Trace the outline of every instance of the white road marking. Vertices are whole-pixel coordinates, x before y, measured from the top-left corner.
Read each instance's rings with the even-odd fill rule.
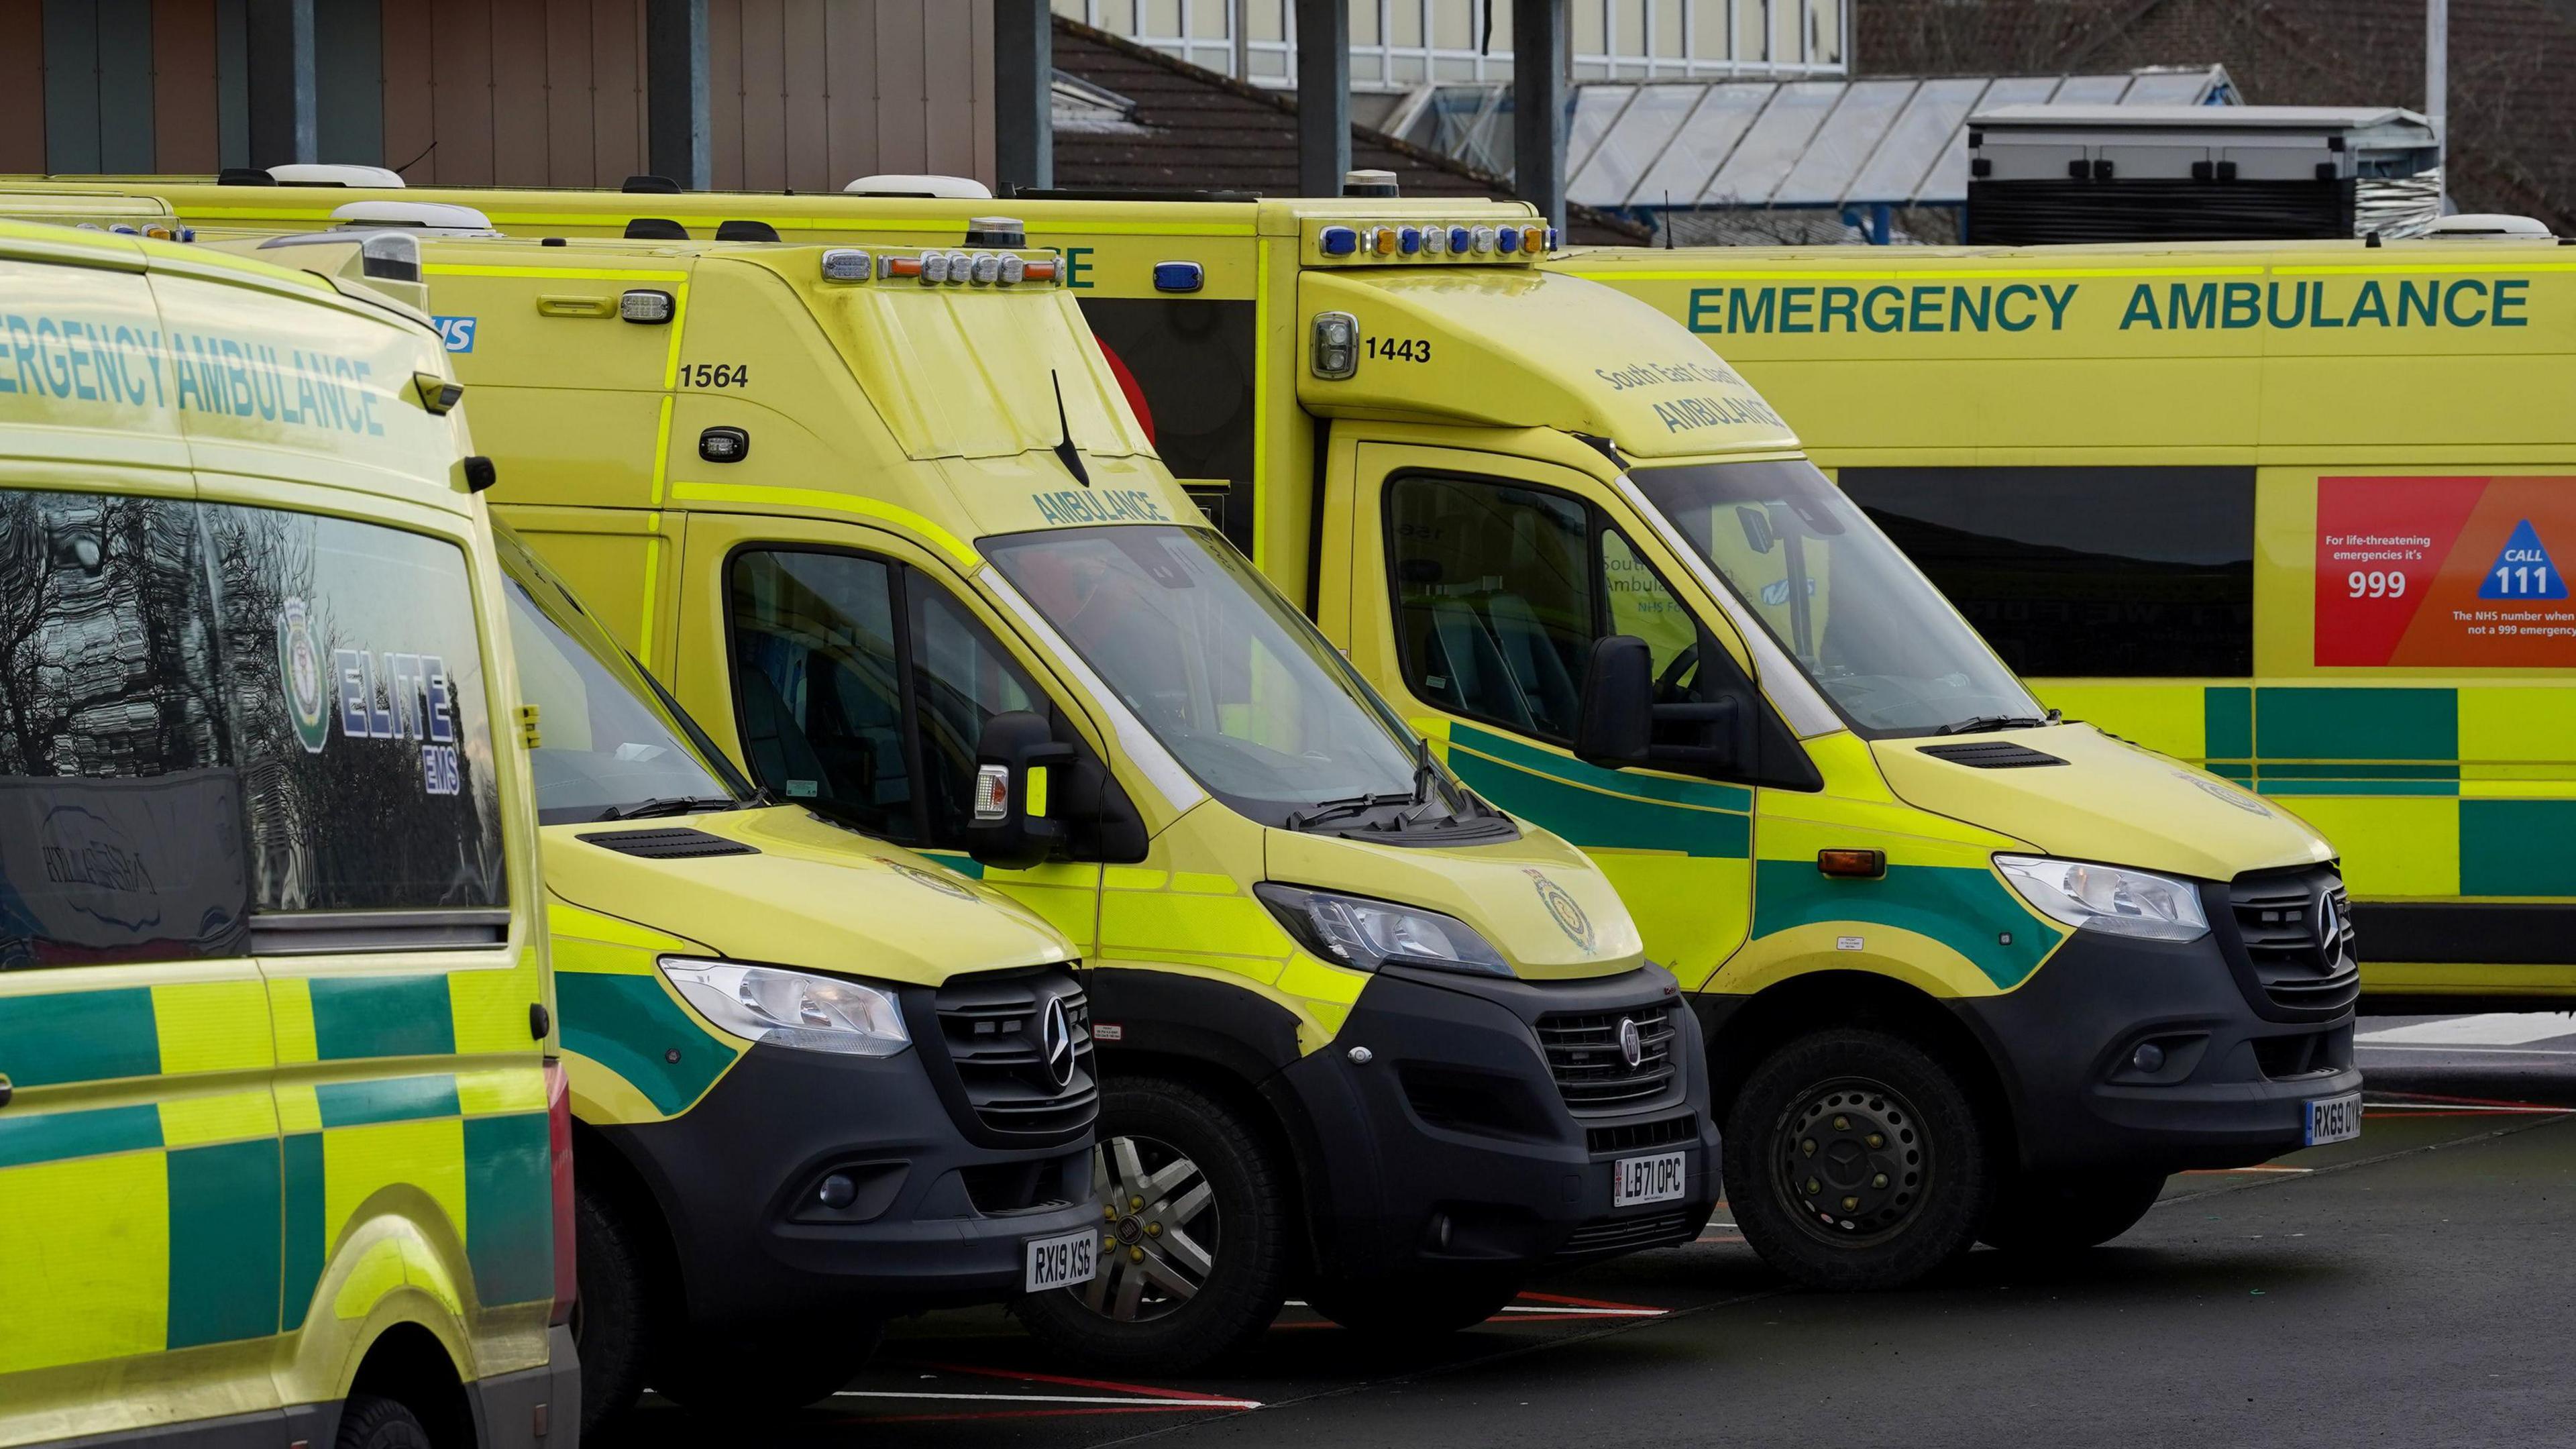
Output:
[[[2505,1047],[2518,1046],[2559,1037],[2576,1036],[2576,1018],[2562,1012],[2488,1013],[2443,1019],[2361,1033],[2355,1040],[2364,1045],[2396,1044]]]
[[[1156,1397],[1044,1395],[1003,1393],[955,1393],[840,1390],[833,1397],[903,1400],[923,1400],[1095,1405],[1195,1407],[1213,1409],[1256,1409],[1264,1406],[1260,1401],[1240,1399],[1160,1398]]]
[[[2442,1046],[2359,1042],[2359,1050],[2382,1052],[2416,1052],[2442,1054],[2465,1058],[2482,1056],[2497,1057],[2576,1057],[2576,1049],[2562,1049],[2515,1047]]]
[[[1669,1310],[1649,1308],[1609,1308],[1531,1305],[1515,1305],[1506,1305],[1500,1312],[1531,1314],[1630,1317],[1647,1317],[1664,1316]]]

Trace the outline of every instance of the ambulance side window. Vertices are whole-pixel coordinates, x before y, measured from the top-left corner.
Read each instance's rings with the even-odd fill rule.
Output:
[[[508,903],[495,758],[480,636],[467,557],[456,544],[384,526],[298,512],[210,503],[200,507],[218,634],[209,643],[218,658],[234,758],[244,782],[248,862],[255,909],[264,913],[361,910],[490,909]]]
[[[913,681],[918,707],[910,716],[918,732],[926,821],[924,843],[937,848],[964,849],[976,766],[976,749],[985,723],[996,713],[1019,710],[1047,713],[1050,704],[1030,679],[965,608],[925,574],[906,569],[913,628]]]
[[[1388,486],[1387,531],[1397,602],[1397,627],[1407,681],[1419,698],[1442,708],[1551,740],[1570,742],[1579,708],[1580,682],[1593,637],[1595,590],[1587,510],[1581,502],[1558,493],[1447,476],[1413,474]]]
[[[0,970],[229,956],[244,952],[250,899],[240,817],[241,774],[229,758],[195,505],[186,501],[0,489]]]
[[[779,550],[740,553],[728,567],[735,694],[744,753],[755,778],[783,801],[806,803],[888,839],[914,844],[919,839],[912,766],[902,723],[910,712],[899,654],[903,608],[894,565],[884,560],[845,553]]]

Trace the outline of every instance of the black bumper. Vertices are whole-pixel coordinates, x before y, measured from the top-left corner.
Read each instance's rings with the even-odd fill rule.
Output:
[[[2166,1171],[2247,1166],[2303,1146],[2307,1101],[2358,1091],[2363,1079],[2353,1064],[2351,1008],[2319,1013],[2276,1007],[2245,972],[2223,921],[2210,936],[2186,945],[2126,940],[2093,932],[2076,932],[2020,988],[2001,996],[1947,1003],[1987,1046],[2011,1103],[2022,1165],[2033,1168],[2116,1167]],[[2165,1052],[2163,1067],[2150,1073],[2133,1064],[2138,1047],[2151,1041]]]
[[[666,1122],[600,1129],[600,1135],[634,1167],[658,1202],[677,1255],[692,1322],[713,1325],[837,1313],[887,1314],[934,1306],[1001,1301],[1021,1291],[1028,1240],[1093,1228],[1089,1127],[1022,1148],[970,1142],[926,1069],[920,1046],[882,1060],[755,1046],[690,1111]],[[834,1173],[850,1178],[856,1194],[845,1208],[824,1206],[819,1185]]]
[[[1718,1150],[1700,1031],[1667,972],[1651,967],[1601,982],[1529,983],[1393,968],[1373,976],[1332,1045],[1295,1061],[1275,1079],[1313,1135],[1304,1156],[1319,1268],[1330,1277],[1534,1268],[1694,1240],[1719,1199]],[[1571,1108],[1541,1044],[1539,1026],[1592,1015],[1615,1021],[1630,1012],[1669,1019],[1671,1078],[1654,1093],[1606,1108]],[[1613,1209],[1612,1180],[1616,1161],[1675,1152],[1685,1155],[1685,1192],[1678,1200]]]

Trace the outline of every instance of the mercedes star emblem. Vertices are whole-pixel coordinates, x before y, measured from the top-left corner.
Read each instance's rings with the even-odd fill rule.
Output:
[[[1051,998],[1043,1009],[1040,1045],[1046,1070],[1058,1089],[1071,1085],[1075,1070],[1075,1055],[1068,1014],[1061,998]]]
[[[2321,890],[2318,900],[2317,921],[2317,943],[2322,957],[2330,966],[2340,958],[2341,925],[2332,894]]]

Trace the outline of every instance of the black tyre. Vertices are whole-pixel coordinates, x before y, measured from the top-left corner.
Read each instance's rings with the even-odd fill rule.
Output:
[[[419,1418],[399,1401],[378,1395],[352,1394],[343,1407],[335,1442],[338,1449],[432,1449],[432,1440]]]
[[[675,1334],[648,1379],[654,1391],[687,1409],[740,1418],[775,1417],[828,1399],[857,1375],[882,1340],[882,1323],[869,1319],[840,1319],[791,1330],[781,1328],[752,1336],[715,1332]]]
[[[1292,1256],[1289,1176],[1263,1127],[1195,1086],[1168,1079],[1133,1078],[1111,1082],[1102,1100],[1094,1184],[1104,1211],[1099,1274],[1089,1285],[1024,1297],[1017,1312],[1034,1336],[1068,1357],[1107,1367],[1183,1372],[1240,1348],[1264,1332],[1283,1306]]]
[[[2108,1171],[2084,1173],[2017,1173],[2000,1187],[1978,1235],[1980,1240],[2000,1250],[2036,1255],[2078,1252],[2113,1240],[2140,1221],[2155,1203],[2167,1178],[2161,1173]]]
[[[579,1352],[582,1401],[582,1432],[586,1438],[630,1410],[645,1386],[647,1368],[654,1360],[666,1311],[662,1289],[641,1249],[638,1233],[628,1225],[617,1205],[586,1182],[576,1188],[577,1301],[571,1325]]]
[[[1725,1170],[1733,1216],[1748,1242],[1771,1266],[1807,1286],[1840,1292],[1903,1288],[1968,1251],[1995,1190],[1991,1135],[1957,1070],[1899,1036],[1864,1029],[1834,1029],[1793,1040],[1756,1067],[1737,1095],[1724,1129]]]
[[[1451,1278],[1412,1278],[1319,1282],[1310,1291],[1310,1305],[1319,1313],[1359,1337],[1391,1345],[1415,1345],[1476,1326],[1493,1317],[1518,1294],[1519,1278],[1476,1275]]]

